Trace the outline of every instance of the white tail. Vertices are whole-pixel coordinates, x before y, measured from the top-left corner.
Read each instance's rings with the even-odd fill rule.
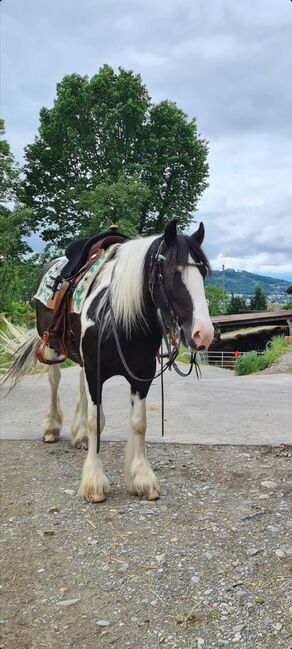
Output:
[[[12,357],[3,362],[0,367],[0,371],[2,375],[1,380],[3,383],[7,381],[13,381],[12,388],[16,385],[29,368],[33,368],[36,364],[36,353],[40,340],[36,330],[26,330],[19,326],[10,323],[2,314],[1,319],[5,326],[5,331],[0,331],[0,355],[8,354]]]

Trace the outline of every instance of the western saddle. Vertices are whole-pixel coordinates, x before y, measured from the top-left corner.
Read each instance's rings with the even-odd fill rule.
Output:
[[[39,361],[46,364],[51,364],[60,363],[68,357],[68,350],[72,333],[70,322],[70,299],[79,282],[83,276],[88,270],[111,245],[116,244],[121,244],[128,240],[127,236],[121,233],[115,225],[112,225],[110,230],[86,239],[82,239],[74,241],[66,248],[65,253],[68,261],[62,270],[60,275],[57,276],[52,287],[52,295],[47,304],[48,308],[52,310],[52,318],[48,327],[41,336],[41,341],[36,354]],[[48,346],[55,350],[57,356],[52,359],[46,358],[46,347]]]

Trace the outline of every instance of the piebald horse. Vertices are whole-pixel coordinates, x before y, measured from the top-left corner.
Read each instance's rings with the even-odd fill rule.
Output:
[[[145,446],[146,420],[146,398],[156,371],[156,357],[160,347],[163,333],[163,314],[170,308],[184,344],[195,349],[207,349],[212,342],[214,334],[204,290],[204,279],[209,269],[209,263],[201,247],[204,237],[204,227],[202,223],[194,234],[188,236],[177,231],[176,219],[166,226],[163,235],[129,240],[119,246],[113,258],[107,261],[98,273],[84,302],[81,313],[71,322],[83,366],[80,377],[80,396],[73,419],[71,438],[74,447],[88,448],[78,494],[93,502],[103,502],[110,489],[110,483],[104,471],[100,455],[97,451],[97,430],[102,431],[105,421],[102,405],[102,387],[105,381],[116,375],[124,376],[130,384],[130,425],[125,462],[127,486],[130,492],[146,499],[153,500],[159,498],[159,483],[148,461]],[[63,418],[58,392],[61,373],[59,365],[50,365],[48,371],[51,394],[49,405],[43,421],[43,442],[55,442],[59,440]],[[29,359],[35,352],[51,315],[43,304],[37,302],[37,327],[39,336],[34,335],[15,361],[10,373],[10,378],[18,378],[24,371]],[[56,352],[48,347],[47,355],[53,359]],[[122,352],[123,360],[118,350],[119,345]],[[97,427],[97,414],[101,422]],[[113,322],[116,328],[115,338]]]

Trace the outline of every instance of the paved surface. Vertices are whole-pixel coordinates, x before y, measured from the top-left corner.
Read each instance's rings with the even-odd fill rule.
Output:
[[[292,442],[292,376],[288,374],[235,377],[231,371],[206,366],[202,368],[203,378],[198,382],[194,374],[188,378],[181,378],[173,372],[167,372],[165,376],[165,441],[170,442],[211,444],[260,445],[270,444],[275,445]],[[0,400],[1,416],[0,438],[5,439],[39,439],[41,435],[41,425],[43,414],[48,402],[49,392],[46,374],[26,376],[18,386],[4,399]],[[104,408],[107,421],[103,436],[107,440],[125,440],[127,436],[128,420],[129,387],[125,380],[116,376],[104,386]],[[78,382],[79,368],[75,367],[63,370],[60,391],[61,401],[65,415],[64,428],[64,438],[68,437],[70,419],[73,415],[78,392]],[[147,434],[148,441],[161,441],[160,378],[152,385],[147,402],[148,429]],[[2,386],[1,396],[7,392]]]

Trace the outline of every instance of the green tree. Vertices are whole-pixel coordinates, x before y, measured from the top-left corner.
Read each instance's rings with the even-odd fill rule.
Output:
[[[19,169],[11,152],[9,144],[5,138],[4,123],[1,119],[0,124],[0,284],[1,288],[0,295],[0,312],[4,311],[15,320],[22,316],[20,311],[28,307],[21,307],[20,303],[29,302],[33,295],[34,283],[31,278],[36,276],[33,263],[25,258],[27,254],[31,249],[23,237],[27,236],[30,232],[29,222],[31,214],[30,209],[25,207],[18,202],[16,195],[19,179]]]
[[[267,308],[267,302],[265,294],[259,285],[257,285],[255,289],[254,295],[252,297],[250,303],[250,309],[256,311],[266,310]]]
[[[228,303],[227,308],[226,310],[227,314],[234,314],[242,312],[247,311],[247,304],[245,299],[243,296],[235,295],[232,293]]]
[[[211,316],[215,316],[220,315],[224,313],[224,292],[222,288],[211,285],[207,285],[205,288],[205,292],[209,307],[209,311]]]
[[[44,240],[63,245],[73,238],[109,224],[113,211],[121,211],[123,225],[126,206],[132,203],[128,222],[129,234],[133,228],[140,234],[158,233],[172,216],[176,216],[183,228],[190,223],[199,198],[208,183],[207,142],[198,135],[195,120],[188,121],[187,116],[173,103],[165,100],[154,106],[140,76],[120,68],[117,74],[106,64],[91,79],[75,74],[67,75],[57,86],[57,95],[52,108],[41,108],[39,132],[34,142],[26,147],[25,179],[22,189],[22,196],[26,205],[34,210],[35,225],[42,233]]]
[[[19,169],[11,152],[9,144],[5,138],[4,120],[0,120],[0,263],[12,259],[15,261],[31,250],[27,243],[22,238],[30,233],[30,227],[28,223],[31,211],[19,204],[16,198],[16,193],[19,182]]]

